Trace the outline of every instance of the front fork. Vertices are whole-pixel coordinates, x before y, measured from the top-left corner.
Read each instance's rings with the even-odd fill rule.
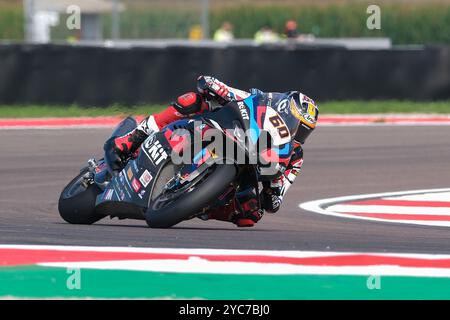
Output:
[[[81,183],[86,189],[90,185],[95,183],[100,189],[104,190],[108,184],[110,179],[110,175],[106,167],[106,163],[103,161],[97,162],[95,158],[88,159],[88,164],[87,168],[88,170],[82,177]]]

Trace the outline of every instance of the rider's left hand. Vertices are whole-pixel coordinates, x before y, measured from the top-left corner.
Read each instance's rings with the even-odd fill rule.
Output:
[[[261,196],[263,204],[263,207],[267,212],[272,213],[276,213],[279,209],[281,205],[281,200],[277,188],[265,188],[262,192]]]
[[[230,93],[227,85],[226,85],[220,81],[213,77],[207,76],[200,76],[197,80],[197,84],[198,90],[201,94],[206,95],[211,95],[216,98],[225,102],[230,101],[229,95]]]

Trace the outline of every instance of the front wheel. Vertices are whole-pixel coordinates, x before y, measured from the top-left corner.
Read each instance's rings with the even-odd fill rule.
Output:
[[[222,164],[211,167],[211,171],[205,178],[191,186],[187,190],[183,190],[181,195],[174,193],[158,197],[153,200],[145,214],[145,218],[148,225],[152,228],[168,228],[181,222],[200,212],[205,207],[217,199],[234,180],[237,173],[237,168],[231,164]]]
[[[95,213],[95,206],[97,195],[101,193],[100,188],[94,184],[89,185],[86,189],[82,184],[83,176],[88,170],[85,168],[64,188],[59,198],[58,209],[61,217],[67,222],[73,224],[92,224],[103,218],[105,216]]]

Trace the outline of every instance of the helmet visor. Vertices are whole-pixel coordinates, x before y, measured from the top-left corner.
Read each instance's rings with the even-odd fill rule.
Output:
[[[310,102],[306,102],[300,103],[298,96],[291,99],[290,106],[291,112],[300,123],[298,127],[297,131],[295,135],[295,139],[299,142],[303,144],[312,131],[315,129],[319,113],[317,108],[314,104]]]

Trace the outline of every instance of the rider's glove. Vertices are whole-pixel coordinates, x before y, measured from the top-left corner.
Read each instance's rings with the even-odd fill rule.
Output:
[[[232,100],[231,99],[230,92],[227,85],[226,85],[220,81],[213,77],[207,76],[200,76],[197,80],[197,89],[199,93],[209,98],[216,99],[220,104],[224,104]]]
[[[122,170],[126,163],[129,158],[137,151],[139,147],[142,143],[148,136],[143,130],[135,129],[125,135],[120,137],[112,137],[105,142],[104,147],[105,155],[105,159],[108,164],[113,171],[118,171]]]
[[[276,213],[279,209],[281,205],[282,201],[282,199],[280,195],[280,192],[281,186],[278,185],[282,183],[281,182],[275,181],[271,182],[271,183],[269,187],[264,187],[261,196],[264,210],[271,213]]]

